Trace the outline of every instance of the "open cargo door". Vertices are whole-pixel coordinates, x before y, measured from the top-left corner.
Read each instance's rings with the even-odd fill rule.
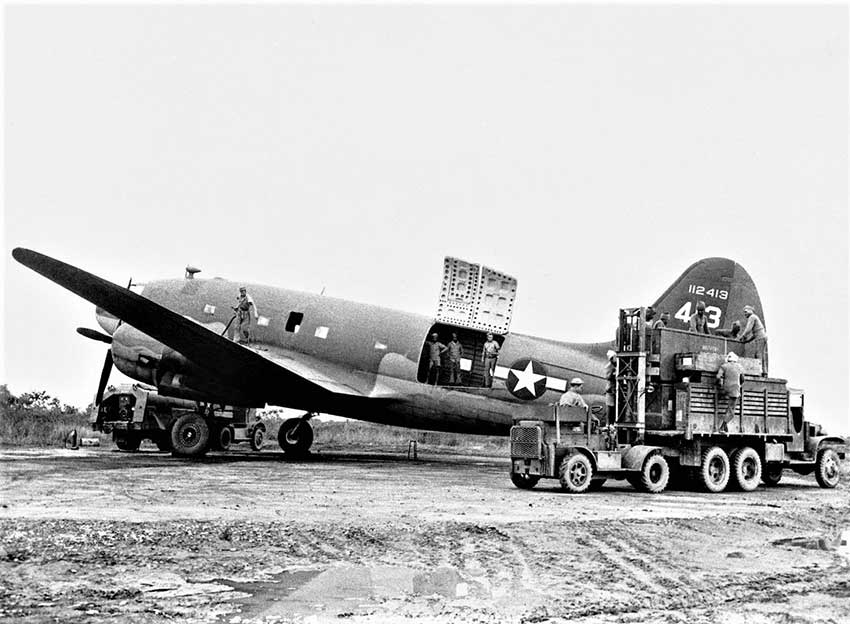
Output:
[[[485,266],[467,262],[457,258],[447,257],[444,260],[444,271],[436,319],[437,323],[467,328],[502,335],[508,334],[516,293],[517,279]]]

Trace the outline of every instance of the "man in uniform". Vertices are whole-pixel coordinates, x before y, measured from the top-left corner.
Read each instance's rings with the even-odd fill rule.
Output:
[[[706,305],[704,301],[699,301],[696,308],[697,312],[689,318],[689,331],[695,333],[701,333],[709,335],[711,334],[708,327],[708,317],[705,315]]]
[[[589,411],[589,406],[580,394],[583,387],[583,379],[576,377],[571,380],[569,389],[563,394],[559,400],[559,406],[571,406],[583,408],[586,412]],[[595,415],[592,415],[592,430],[598,429],[599,421]]]
[[[493,376],[500,348],[499,343],[495,341],[492,333],[488,333],[486,342],[483,345],[482,360],[484,364],[484,387],[492,387]]]
[[[722,432],[728,432],[727,423],[731,422],[735,416],[736,410],[741,392],[741,388],[744,380],[744,374],[742,366],[738,362],[738,358],[734,352],[729,352],[726,357],[726,360],[720,367],[717,374],[717,381],[726,397],[727,401],[725,413],[721,416],[722,422],[718,430]]]
[[[456,333],[452,333],[452,339],[447,346],[449,363],[449,384],[456,385],[460,384],[460,371],[461,359],[463,355],[463,347],[459,340]]]
[[[245,286],[239,288],[239,295],[237,298],[237,305],[232,308],[235,312],[236,327],[235,338],[236,342],[250,343],[252,340],[252,330],[251,332],[252,321],[251,317],[258,318],[258,313],[252,298],[247,293]]]
[[[761,361],[762,367],[762,376],[767,376],[768,370],[767,336],[764,326],[760,318],[754,312],[754,308],[750,305],[745,305],[743,310],[747,320],[746,324],[738,339],[746,344],[745,351],[745,356],[757,358]]]
[[[616,380],[616,352],[612,350],[608,350],[606,354],[607,360],[605,371],[606,384],[605,395],[607,410],[607,424],[612,425],[616,421],[615,404]]]
[[[431,339],[428,343],[429,347],[429,362],[426,383],[431,383],[432,370],[434,375],[433,385],[438,385],[441,368],[441,357],[448,349],[445,345],[439,342],[439,337],[437,332],[431,333]]]

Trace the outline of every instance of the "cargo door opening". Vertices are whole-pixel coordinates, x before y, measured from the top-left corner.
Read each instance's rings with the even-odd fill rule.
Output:
[[[440,323],[436,323],[429,330],[424,342],[420,357],[417,378],[419,382],[434,385],[454,387],[484,387],[484,375],[483,346],[487,339],[487,332],[475,329],[454,326]],[[440,365],[435,384],[435,371],[429,366],[431,353],[430,336],[434,333],[438,334],[438,342],[448,347],[452,338],[452,334],[456,334],[462,347],[462,354],[460,362],[459,380],[456,384],[452,376],[452,371],[448,350],[440,356]],[[501,346],[504,340],[504,336],[494,335],[494,339]]]

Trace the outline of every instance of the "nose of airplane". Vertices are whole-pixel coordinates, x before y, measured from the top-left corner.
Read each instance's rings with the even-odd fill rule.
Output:
[[[99,306],[96,309],[96,319],[101,328],[111,336],[117,328],[119,323],[119,319]]]

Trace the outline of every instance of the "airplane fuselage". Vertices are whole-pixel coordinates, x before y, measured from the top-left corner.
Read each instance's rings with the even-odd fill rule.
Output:
[[[483,366],[478,337],[470,329],[442,326],[429,317],[351,301],[251,283],[246,287],[256,306],[260,320],[252,318],[250,348],[276,361],[298,360],[331,377],[342,370],[357,382],[358,394],[338,393],[328,399],[290,395],[283,388],[269,403],[397,426],[486,434],[506,434],[515,416],[537,417],[551,410],[572,377],[581,376],[587,403],[603,404],[605,353],[612,343],[564,343],[511,332],[504,337],[492,387],[485,387],[475,371]],[[144,286],[141,295],[218,333],[233,336],[236,331],[233,308],[241,284],[221,279],[187,279],[150,282]],[[163,360],[162,345],[127,327],[114,333],[113,357],[119,370],[136,379],[157,385],[163,393],[191,396],[191,373],[182,376],[165,374],[155,366]],[[428,354],[423,347],[431,331],[437,331],[445,344],[455,330],[467,339],[461,385],[431,385],[426,383]],[[114,331],[109,318],[99,315],[98,320],[105,329]],[[252,397],[239,396],[235,389],[232,402],[252,402]]]

